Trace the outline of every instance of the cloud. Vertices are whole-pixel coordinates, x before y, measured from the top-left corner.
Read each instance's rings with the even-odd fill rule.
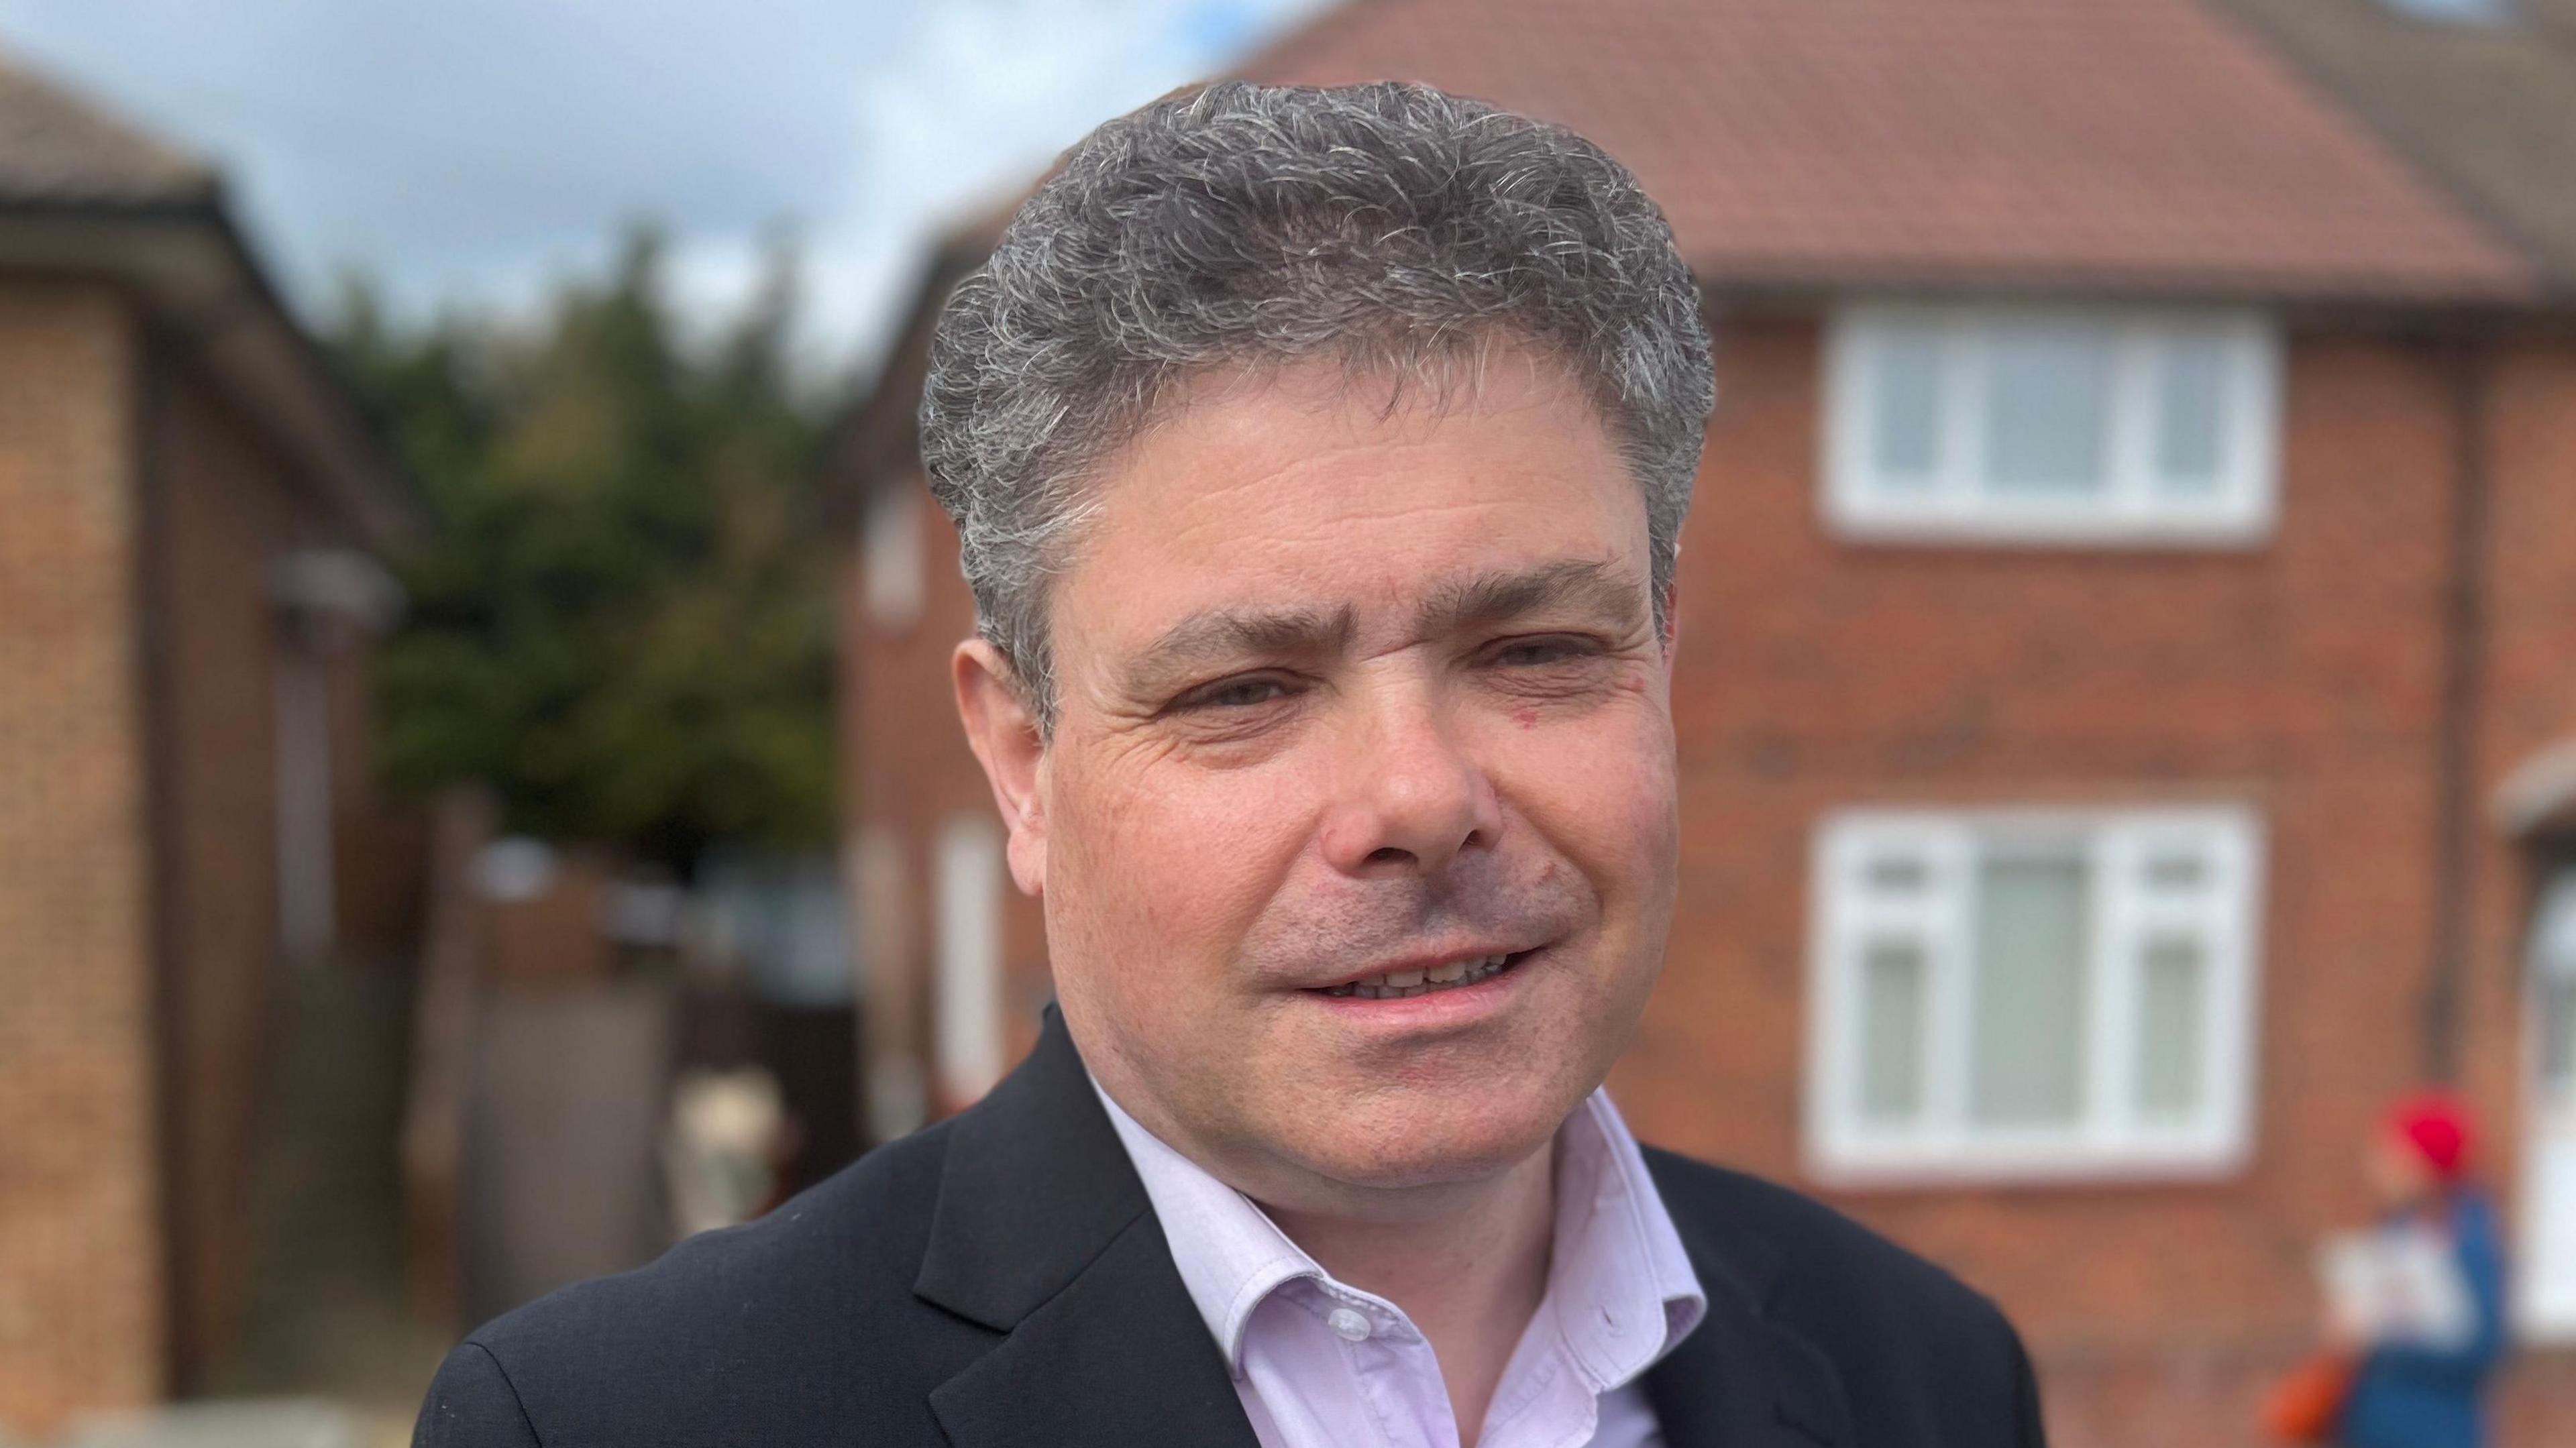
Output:
[[[1320,0],[731,0],[449,0],[430,6],[386,0],[123,0],[115,6],[0,0],[0,47],[25,54],[227,167],[249,225],[295,295],[318,304],[339,267],[357,263],[387,279],[399,305],[419,309],[454,301],[513,310],[536,304],[559,274],[601,263],[623,221],[653,215],[670,228],[675,299],[693,315],[721,315],[750,292],[767,228],[790,221],[806,240],[813,349],[824,357],[865,357],[878,342],[938,230],[974,208],[996,204],[1095,122],[1224,64]]]

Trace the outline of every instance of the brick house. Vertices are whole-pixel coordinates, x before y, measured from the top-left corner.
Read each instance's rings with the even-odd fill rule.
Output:
[[[1574,124],[1630,164],[1669,211],[1718,333],[1720,396],[1681,562],[1682,897],[1665,978],[1614,1087],[1643,1137],[1798,1184],[1946,1263],[2011,1309],[2040,1357],[2057,1441],[2074,1445],[2250,1442],[2255,1396],[2309,1341],[2314,1240],[2365,1216],[2358,1150],[2385,1100],[2424,1079],[2455,1079],[2491,1123],[2483,1158],[2514,1219],[2525,1350],[2508,1386],[2509,1443],[2576,1442],[2576,519],[2576,6],[2455,0],[1357,0],[1289,36],[1244,67],[1265,80],[1421,79]],[[1028,1046],[1048,985],[1038,912],[1009,889],[988,795],[952,718],[944,660],[972,623],[948,525],[922,491],[910,428],[934,304],[989,243],[989,227],[943,249],[875,392],[854,414],[836,464],[860,517],[844,619],[851,877],[870,959],[869,1084],[885,1131],[969,1101]]]
[[[46,1432],[72,1412],[150,1403],[182,1389],[224,1336],[240,1297],[248,1156],[280,961],[313,960],[404,928],[404,837],[369,791],[366,641],[394,600],[371,555],[415,526],[410,498],[352,402],[272,291],[205,166],[0,59],[0,1432]]]

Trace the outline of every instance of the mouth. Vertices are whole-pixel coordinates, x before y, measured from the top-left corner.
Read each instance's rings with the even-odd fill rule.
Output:
[[[1310,989],[1308,993],[1327,997],[1372,1000],[1406,999],[1464,989],[1484,982],[1511,970],[1537,951],[1525,951],[1455,959],[1428,966],[1417,966],[1391,970],[1330,986]]]

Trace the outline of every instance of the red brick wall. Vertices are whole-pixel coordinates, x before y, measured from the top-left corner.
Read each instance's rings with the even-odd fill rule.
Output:
[[[2494,482],[2487,543],[2489,562],[2485,701],[2476,749],[2479,803],[2483,809],[2503,779],[2538,750],[2576,738],[2576,343],[2527,340],[2502,347],[2495,361],[2489,402]],[[2476,881],[2476,956],[2464,1007],[2470,1049],[2463,1055],[2467,1082],[2498,1125],[2510,1125],[2520,1097],[2522,1059],[2516,1035],[2522,1004],[2519,964],[2534,869],[2529,854],[2481,818]],[[2515,1133],[2498,1131],[2497,1147],[2509,1152]]]
[[[263,1102],[279,940],[276,828],[276,656],[280,638],[271,562],[296,532],[298,510],[280,462],[193,378],[176,368],[166,377],[156,450],[162,479],[169,712],[173,841],[176,972],[176,1119],[179,1262],[186,1276],[179,1347],[183,1368],[201,1362],[223,1338],[239,1299],[253,1133]]]
[[[2057,1439],[2069,1446],[2249,1442],[2252,1404],[2268,1377],[2304,1348],[2314,1315],[2311,1243],[2366,1215],[2357,1153],[2381,1104],[2416,1080],[2419,1017],[2433,952],[2440,725],[2457,420],[2443,354],[2358,329],[2318,326],[2292,334],[2286,372],[2282,524],[2272,543],[2247,550],[2018,549],[1845,544],[1827,536],[1817,511],[1819,329],[1808,319],[1729,322],[1721,339],[1721,399],[1681,565],[1682,656],[1675,703],[1684,779],[1683,889],[1665,981],[1614,1087],[1642,1136],[1801,1184],[1809,839],[1823,811],[1852,804],[2247,802],[2267,825],[2253,1165],[2218,1182],[1845,1192],[1829,1198],[1995,1294],[2024,1326],[2042,1361]],[[2478,797],[2527,751],[2576,727],[2576,346],[2515,344],[2496,373],[2493,621]],[[851,609],[849,732],[857,820],[899,842],[914,875],[902,949],[870,970],[918,982],[930,953],[928,842],[944,810],[991,807],[952,717],[945,657],[971,620],[945,520],[926,508],[932,560],[923,618],[890,634]],[[2522,858],[2481,821],[2466,1041],[2467,1082],[2506,1136],[2515,1094]],[[2508,1403],[2521,1445],[2576,1440],[2576,1361],[2562,1354],[2521,1364]],[[1043,997],[1042,936],[1022,901],[1012,916],[1013,1010]]]
[[[44,1434],[73,1406],[141,1404],[162,1392],[162,1256],[155,1155],[149,867],[134,606],[136,543],[133,392],[138,336],[127,306],[103,288],[17,282],[0,285],[0,1429]]]
[[[1613,1079],[1641,1133],[1691,1152],[1799,1182],[1809,834],[1822,811],[1845,804],[2249,800],[2268,823],[2255,1162],[2242,1177],[2212,1184],[1847,1192],[1834,1201],[1998,1295],[2040,1349],[2067,1442],[2232,1441],[2265,1374],[2300,1348],[2314,1313],[2308,1252],[2317,1235],[2363,1217],[2357,1150],[2382,1102],[2413,1082],[2433,923],[2437,741],[2454,449],[2449,383],[2437,354],[2349,332],[2294,336],[2287,374],[2282,526],[2270,547],[2236,552],[1918,548],[1837,543],[1816,520],[1817,330],[1804,322],[1730,327],[1722,349],[1722,399],[1683,556],[1683,658],[1675,705],[1686,779],[1683,894],[1670,962],[1641,1043]],[[2469,1059],[2495,1061],[2507,1027],[2488,988]],[[2503,981],[2511,955],[2489,949],[2477,978]],[[2557,477],[2576,461],[2576,441],[2559,440]],[[2576,725],[2567,699],[2542,715]],[[2208,1436],[2178,1431],[2196,1410]]]
[[[876,890],[860,882],[868,980],[867,1029],[872,1052],[927,1052],[933,1039],[935,856],[939,825],[960,810],[994,816],[993,800],[957,722],[947,663],[955,645],[974,631],[972,598],[957,568],[954,527],[924,493],[912,513],[924,559],[922,607],[911,620],[890,624],[870,610],[864,565],[849,568],[843,617],[844,689],[842,708],[847,785],[861,840],[875,834],[895,858],[896,881]],[[1052,994],[1045,959],[1043,919],[1034,902],[1012,890],[1004,933],[1004,1014],[1012,1060],[1034,1045],[1038,1009]],[[968,1103],[939,1100],[936,1069],[928,1073],[934,1116]],[[920,489],[918,478],[907,477],[889,486]]]
[[[284,458],[180,354],[166,358],[153,446],[160,477],[168,741],[175,929],[175,1119],[178,1262],[184,1275],[178,1352],[183,1376],[227,1342],[243,1295],[251,1165],[267,1098],[281,948],[278,822],[278,667],[287,627],[275,593],[277,561],[294,549],[350,546]],[[321,654],[328,736],[337,941],[362,946],[400,946],[419,886],[421,842],[379,797],[372,778],[374,717],[365,674],[369,640],[353,620],[309,616],[301,646]]]
[[[177,354],[150,351],[127,301],[106,288],[0,283],[0,1002],[0,1335],[0,1429],[46,1432],[68,1412],[149,1402],[170,1392],[223,1341],[241,1296],[253,1133],[267,1089],[277,923],[273,559],[285,548],[333,541],[279,459]],[[156,985],[154,914],[167,905],[172,979]],[[146,682],[136,604],[149,597],[158,674]],[[148,781],[155,760],[170,766],[158,817]]]
[[[2472,933],[2463,1015],[2462,1083],[2491,1124],[2488,1156],[2500,1180],[2513,1181],[2525,1085],[2523,956],[2536,861],[2525,845],[2505,838],[2484,811],[2498,783],[2536,750],[2576,737],[2576,339],[2524,338],[2499,348],[2491,383],[2489,410],[2493,495],[2485,545],[2488,560],[2485,682],[2475,754],[2480,852],[2474,861]],[[2576,1443],[2576,1348],[2564,1346],[2547,1355],[2530,1354],[2518,1367],[2507,1410],[2521,1445]],[[2521,1204],[2507,1196],[2508,1214]]]
[[[1796,1179],[1807,968],[1807,843],[1818,816],[1843,804],[2249,800],[2266,816],[2272,860],[2264,903],[2262,1100],[2257,1169],[2242,1183],[2156,1188],[1874,1192],[1845,1199],[1863,1217],[1963,1268],[2044,1338],[2171,1332],[2194,1339],[2303,1325],[2304,1225],[2360,1205],[2350,1166],[2360,1121],[2411,1069],[2413,986],[2424,956],[2448,414],[2407,357],[2367,343],[2301,340],[2289,364],[2282,532],[2273,547],[2241,551],[1918,548],[1838,543],[1816,522],[1816,332],[1787,324],[1729,333],[1720,412],[1684,552],[1682,662],[1675,706],[1686,780],[1683,900],[1666,978],[1644,1037],[1619,1078],[1642,1130],[1695,1153]],[[2188,1244],[2204,1272],[2156,1272],[2099,1245],[2158,1236]],[[2340,1103],[2349,1130],[2321,1130],[2314,1110]],[[2401,1048],[2365,1054],[2316,1048],[2359,1039]]]
[[[354,954],[378,955],[408,951],[419,938],[425,914],[429,822],[424,808],[386,795],[377,780],[379,728],[372,678],[374,637],[355,621],[334,619],[329,629],[326,674],[329,711],[335,928],[341,948]]]

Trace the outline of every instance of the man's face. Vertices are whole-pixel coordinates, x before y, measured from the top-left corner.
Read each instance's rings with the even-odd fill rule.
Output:
[[[1061,712],[1051,741],[979,724],[996,695],[965,701],[991,654],[974,643],[960,651],[960,696],[1011,823],[1014,874],[1043,897],[1056,987],[1070,1029],[1102,1085],[1147,1127],[1261,1200],[1342,1209],[1377,1190],[1481,1180],[1541,1147],[1630,1041],[1663,953],[1674,892],[1677,821],[1667,653],[1653,626],[1646,516],[1639,489],[1604,428],[1555,366],[1507,351],[1474,393],[1435,407],[1317,366],[1197,391],[1105,469],[1096,514],[1050,594]]]

